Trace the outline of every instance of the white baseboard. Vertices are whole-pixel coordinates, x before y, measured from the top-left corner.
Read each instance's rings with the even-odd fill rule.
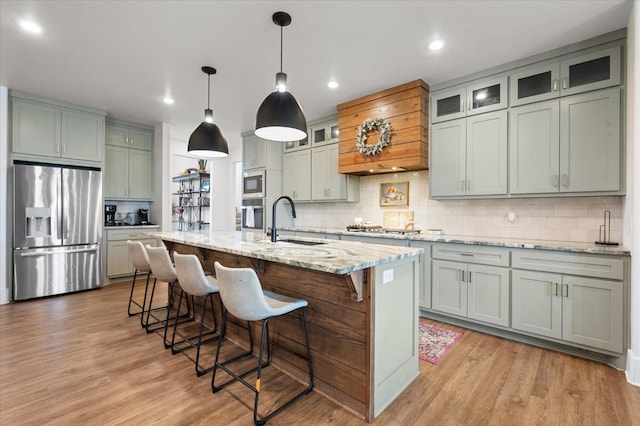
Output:
[[[627,359],[626,378],[628,383],[640,387],[640,354],[634,354],[632,350],[628,348]]]
[[[9,292],[7,288],[6,287],[4,288],[0,288],[0,305],[2,304],[6,304],[10,302],[9,297]]]

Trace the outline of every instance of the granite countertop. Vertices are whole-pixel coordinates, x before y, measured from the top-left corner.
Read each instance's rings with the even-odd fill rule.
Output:
[[[282,227],[277,230],[288,231],[294,231],[328,234],[344,235],[417,241],[474,245],[481,245],[498,247],[534,249],[566,252],[625,256],[631,253],[628,249],[621,245],[617,246],[601,246],[594,243],[520,239],[489,237],[478,237],[442,234],[443,235],[433,235],[426,233],[400,235],[400,234],[372,232],[358,232],[348,231],[343,228],[322,228],[302,227],[288,228]]]
[[[245,231],[198,231],[149,232],[149,234],[161,239],[178,243],[249,257],[341,275],[409,257],[420,255],[424,250],[420,248],[414,248],[383,245],[373,245],[355,242],[296,237],[295,240],[323,242],[318,245],[304,245],[281,241],[272,243],[267,235],[261,232]]]

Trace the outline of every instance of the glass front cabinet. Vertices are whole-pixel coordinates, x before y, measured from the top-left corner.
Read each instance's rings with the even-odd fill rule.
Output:
[[[478,80],[444,93],[432,96],[431,103],[433,110],[432,122],[434,123],[497,110],[508,108],[507,83],[507,77],[501,77],[499,78]]]
[[[619,85],[621,76],[621,57],[620,46],[603,49],[554,62],[529,66],[510,76],[510,106],[516,106],[583,92]]]

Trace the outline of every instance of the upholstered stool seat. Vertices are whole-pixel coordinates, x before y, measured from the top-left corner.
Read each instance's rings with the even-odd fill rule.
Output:
[[[146,303],[147,294],[151,270],[148,257],[145,249],[143,245],[140,241],[134,241],[128,240],[127,243],[129,257],[134,267],[134,276],[132,281],[129,301],[128,306],[128,315],[132,316],[140,314],[141,318],[141,325],[143,325],[143,320]],[[142,302],[138,301],[134,299],[134,291],[138,274],[146,275],[146,279],[144,295]],[[132,311],[132,304],[141,309],[136,312]]]
[[[254,424],[260,425],[265,423],[274,416],[280,413],[303,395],[309,393],[313,388],[313,373],[310,344],[305,308],[308,304],[306,300],[296,299],[268,291],[263,291],[261,284],[254,270],[249,268],[229,268],[222,266],[219,262],[215,262],[217,281],[223,306],[222,313],[222,323],[220,333],[220,341],[217,348],[212,377],[212,390],[215,394],[229,384],[238,381],[253,391],[255,395],[253,412]],[[262,369],[270,364],[271,356],[271,346],[268,327],[270,320],[300,310],[303,322],[306,347],[306,355],[301,357],[307,361],[309,374],[309,382],[306,388],[273,410],[269,414],[259,417],[258,412]],[[250,321],[262,321],[262,326],[257,367],[239,374],[227,367],[234,359],[220,362],[220,349],[227,322],[227,311],[238,319]],[[216,386],[216,372],[219,368],[231,376],[231,379]],[[257,371],[255,386],[243,379],[253,371]],[[266,362],[263,362],[265,343],[267,350]]]
[[[192,305],[195,308],[194,296],[203,298],[203,302],[198,335],[188,337],[182,334],[178,328],[178,318],[174,320],[171,342],[171,349],[173,354],[178,353],[190,347],[196,348],[195,369],[198,377],[212,370],[213,366],[206,368],[202,368],[199,362],[201,345],[215,341],[216,336],[209,340],[203,341],[203,336],[215,334],[217,330],[217,323],[215,313],[213,296],[219,293],[216,278],[210,275],[206,275],[197,256],[188,254],[182,255],[174,251],[173,257],[178,280],[181,290],[177,310],[180,311],[183,296],[192,298]],[[204,327],[207,310],[207,303],[209,303],[211,315],[213,319],[213,329],[204,333]],[[176,335],[180,336],[182,340],[176,342]]]
[[[167,349],[171,346],[167,339],[167,331],[169,322],[178,318],[194,320],[195,318],[191,312],[191,308],[189,303],[187,303],[187,313],[181,316],[178,310],[173,318],[170,314],[173,304],[173,289],[175,284],[178,280],[177,274],[167,250],[164,246],[158,247],[153,247],[147,244],[146,249],[150,265],[154,278],[148,309],[146,310],[147,316],[144,325],[148,333],[164,328],[164,345]],[[168,283],[168,304],[163,308],[167,309],[165,318],[161,318],[153,314],[153,301],[158,280],[164,282]],[[150,322],[150,318],[154,318],[154,322]],[[159,325],[153,329],[154,325]]]

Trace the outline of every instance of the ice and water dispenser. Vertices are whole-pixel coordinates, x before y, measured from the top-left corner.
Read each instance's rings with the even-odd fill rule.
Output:
[[[49,208],[26,207],[25,215],[26,217],[26,238],[47,237],[52,236],[51,231],[52,228],[51,223],[51,209]]]

